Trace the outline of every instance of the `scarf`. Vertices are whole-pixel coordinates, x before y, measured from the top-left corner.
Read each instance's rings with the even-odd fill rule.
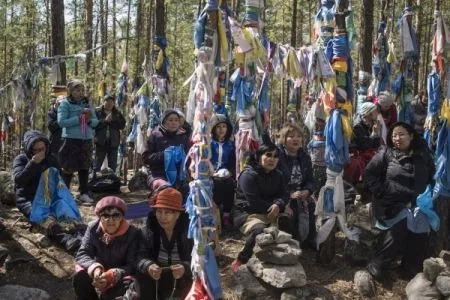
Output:
[[[109,245],[114,239],[125,234],[128,230],[129,226],[129,224],[127,220],[123,219],[118,229],[114,234],[110,234],[106,232],[105,227],[104,229],[101,221],[99,224],[99,225],[103,233],[102,240],[105,244]]]

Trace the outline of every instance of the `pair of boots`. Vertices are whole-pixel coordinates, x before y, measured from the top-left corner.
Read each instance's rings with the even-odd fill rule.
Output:
[[[54,224],[51,228],[48,229],[48,237],[54,242],[61,246],[69,252],[76,253],[81,245],[83,233],[79,231],[69,232],[64,231],[62,227],[58,224]]]

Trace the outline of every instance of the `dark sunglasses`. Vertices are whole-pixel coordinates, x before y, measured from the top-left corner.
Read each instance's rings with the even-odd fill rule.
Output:
[[[122,214],[117,212],[115,213],[110,214],[104,213],[99,216],[104,220],[108,219],[119,220],[117,219],[121,218]]]
[[[269,158],[277,158],[280,156],[278,155],[280,154],[271,152],[267,152],[262,155],[264,155]]]

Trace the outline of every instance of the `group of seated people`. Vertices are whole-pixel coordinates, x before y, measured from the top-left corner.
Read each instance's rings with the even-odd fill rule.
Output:
[[[25,152],[14,160],[14,175],[18,208],[30,221],[43,220],[40,224],[54,241],[64,246],[70,251],[76,251],[77,270],[73,282],[77,297],[83,299],[111,299],[125,295],[149,299],[158,294],[159,299],[186,295],[192,282],[190,270],[190,256],[193,242],[187,238],[188,220],[183,207],[187,196],[189,174],[183,174],[184,161],[190,147],[190,136],[182,126],[179,111],[168,109],[163,114],[160,125],[151,132],[147,144],[147,149],[142,156],[144,164],[149,167],[148,186],[152,193],[150,205],[152,209],[147,218],[146,226],[142,230],[132,227],[124,217],[128,207],[122,199],[112,196],[105,197],[96,204],[95,211],[98,219],[83,227],[74,199],[64,194],[59,201],[60,205],[53,205],[44,185],[50,185],[47,175],[49,168],[64,177],[65,173],[50,152],[48,139],[37,131],[27,132],[24,137]],[[324,183],[324,120],[319,120],[307,149],[303,149],[304,141],[303,131],[295,124],[289,123],[280,130],[278,143],[273,143],[269,139],[252,155],[236,180],[236,158],[231,124],[224,115],[216,115],[212,117],[211,138],[211,162],[214,168],[214,186],[213,197],[220,211],[225,228],[238,228],[245,236],[245,245],[232,265],[233,272],[252,257],[256,237],[267,226],[275,225],[293,235],[303,246],[310,245],[315,248],[315,197]],[[434,162],[426,144],[413,127],[406,123],[396,122],[388,129],[384,143],[377,121],[378,113],[376,105],[368,102],[364,104],[355,123],[351,152],[364,157],[363,175],[353,176],[354,180],[362,180],[374,195],[373,206],[378,228],[386,233],[381,248],[367,266],[369,271],[377,279],[398,254],[403,254],[403,267],[417,273],[426,254],[429,229],[411,225],[410,216],[416,206],[416,198],[433,182]],[[56,181],[57,190],[69,190],[58,175]],[[403,250],[406,245],[415,248],[414,255]],[[40,191],[44,200],[35,201]],[[77,119],[89,113],[81,110]]]

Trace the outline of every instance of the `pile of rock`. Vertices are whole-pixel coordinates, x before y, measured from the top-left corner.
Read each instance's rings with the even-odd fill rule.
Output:
[[[406,287],[406,295],[409,300],[450,299],[450,252],[446,251],[442,251],[439,258],[430,258],[424,261],[423,266],[423,272],[418,274],[410,281]]]
[[[241,299],[248,299],[258,297],[258,300],[280,298],[284,300],[293,299],[303,299],[303,288],[307,283],[305,271],[299,261],[302,252],[297,241],[292,239],[291,235],[279,230],[274,227],[269,227],[264,230],[264,232],[256,237],[256,245],[254,249],[255,257],[251,258],[247,264],[240,267],[238,271],[235,275],[236,285],[236,294]]]

